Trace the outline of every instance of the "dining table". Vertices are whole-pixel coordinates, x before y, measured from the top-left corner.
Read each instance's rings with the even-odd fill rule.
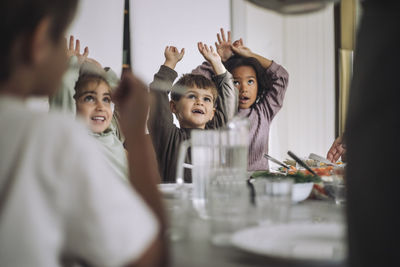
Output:
[[[168,196],[163,195],[169,220],[169,227],[175,231],[178,229],[181,233],[177,238],[170,235],[169,251],[170,255],[171,266],[178,267],[200,267],[215,266],[219,267],[248,266],[264,266],[268,267],[289,266],[310,267],[334,266],[341,267],[347,266],[346,259],[340,260],[306,259],[291,257],[276,257],[276,255],[265,253],[255,253],[244,250],[228,242],[224,244],[216,244],[213,240],[212,222],[210,224],[210,219],[202,218],[188,199],[181,199],[183,206],[178,208],[179,212],[173,211],[171,208],[176,205],[176,199],[172,201]],[[289,218],[289,223],[294,224],[320,224],[329,223],[345,226],[345,204],[339,205],[332,200],[308,200],[297,203],[292,203]],[[248,222],[248,227],[257,227],[256,219],[256,207],[250,205],[250,211],[245,216]],[[346,247],[346,238],[343,238],[343,246]],[[271,227],[267,225],[263,227]]]

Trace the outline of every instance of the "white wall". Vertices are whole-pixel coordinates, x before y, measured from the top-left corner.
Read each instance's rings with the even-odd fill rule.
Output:
[[[181,0],[136,0],[131,2],[133,14],[132,25],[133,61],[134,71],[142,77],[148,82],[152,80],[154,73],[158,71],[159,67],[164,61],[164,50],[166,45],[174,45],[180,49],[184,47],[186,52],[184,58],[178,64],[176,68],[177,72],[181,74],[189,72],[204,60],[197,50],[197,42],[200,41],[213,45],[216,40],[216,35],[220,27],[230,28],[230,9],[229,0],[220,0],[216,1],[212,0],[193,1]]]
[[[67,32],[67,37],[72,34],[81,41],[81,49],[88,45],[89,49],[89,56],[99,61],[104,66],[108,66],[115,70],[119,74],[121,70],[122,62],[122,46],[123,24],[123,14],[124,0],[80,0],[80,4],[74,20]]]
[[[235,38],[244,37],[245,44],[255,52],[274,60],[285,67],[289,73],[289,84],[283,107],[274,120],[272,124],[270,135],[270,147],[269,154],[279,159],[289,158],[285,153],[290,150],[301,156],[307,156],[312,152],[325,156],[334,138],[334,55],[334,40],[333,7],[331,6],[320,12],[296,16],[284,16],[255,6],[242,0],[233,0],[233,34]]]

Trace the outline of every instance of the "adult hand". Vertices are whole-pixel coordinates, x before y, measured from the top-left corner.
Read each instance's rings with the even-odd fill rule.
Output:
[[[234,42],[231,47],[233,52],[243,57],[252,57],[253,55],[252,51],[247,47],[244,46],[242,38],[241,38],[238,40],[234,41]]]
[[[334,163],[342,156],[342,158],[345,156],[346,150],[345,144],[344,144],[342,135],[341,137],[340,135],[334,142],[329,150],[327,154],[327,159]]]
[[[176,65],[183,57],[185,52],[184,48],[183,47],[179,53],[179,50],[174,46],[167,46],[165,49],[164,53],[165,59],[166,59],[164,64],[172,69],[174,69]]]
[[[231,39],[231,33],[229,30],[227,33],[227,39],[226,37],[223,28],[220,29],[221,33],[221,36],[218,32],[217,36],[218,44],[216,41],[215,44],[217,52],[221,58],[222,61],[224,62],[228,60],[233,54],[233,52],[231,46],[232,46]]]
[[[84,48],[83,54],[80,53],[80,40],[78,39],[76,39],[75,44],[74,46],[74,37],[75,36],[71,35],[69,40],[69,44],[67,50],[67,54],[68,58],[72,57],[73,56],[77,56],[78,60],[78,63],[81,64],[87,59],[89,52],[89,50],[87,46]]]

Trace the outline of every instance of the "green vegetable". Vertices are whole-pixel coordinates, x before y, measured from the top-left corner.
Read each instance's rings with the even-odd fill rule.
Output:
[[[295,183],[308,183],[310,182],[317,183],[321,182],[321,178],[318,176],[311,175],[307,175],[301,172],[297,172],[293,174],[289,174],[285,175],[276,173],[272,173],[268,171],[256,171],[250,176],[253,178],[285,178],[290,177],[288,178],[293,178]]]

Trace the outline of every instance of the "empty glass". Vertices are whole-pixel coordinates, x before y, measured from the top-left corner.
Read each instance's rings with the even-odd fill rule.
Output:
[[[258,213],[258,218],[260,223],[274,223],[272,224],[289,223],[290,212],[292,203],[292,197],[293,179],[287,178],[269,178],[261,177],[253,180],[253,184],[255,191],[255,197],[256,205]]]

